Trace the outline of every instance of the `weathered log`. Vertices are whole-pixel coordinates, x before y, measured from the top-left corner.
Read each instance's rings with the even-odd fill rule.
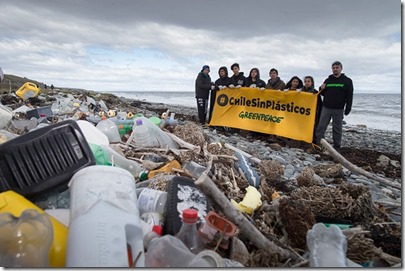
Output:
[[[180,147],[188,149],[193,151],[200,154],[201,148],[200,146],[196,146],[185,141],[173,134],[168,132],[165,132],[166,134],[172,138],[175,142],[179,144]]]
[[[334,159],[345,167],[352,172],[355,173],[362,175],[366,177],[374,180],[382,184],[396,188],[401,190],[401,185],[400,183],[396,183],[385,179],[375,174],[366,171],[351,163],[347,160],[330,145],[325,139],[321,139],[320,143],[326,148],[329,153]]]
[[[250,160],[254,162],[259,164],[262,161],[258,158],[253,156],[252,155],[245,152],[227,143],[224,144],[225,147],[235,151],[237,151],[244,155],[245,156]]]
[[[267,239],[241,212],[237,210],[218,188],[208,175],[211,168],[213,160],[211,156],[210,159],[205,170],[195,182],[196,186],[206,195],[211,199],[230,221],[234,223],[247,238],[258,248],[271,253],[278,254],[281,260],[293,259],[294,260],[298,259],[297,255],[290,251],[282,248],[278,246],[273,242]]]

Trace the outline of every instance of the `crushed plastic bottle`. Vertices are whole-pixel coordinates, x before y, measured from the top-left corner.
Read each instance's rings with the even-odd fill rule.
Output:
[[[40,213],[36,210],[32,209],[28,209],[21,213],[20,217],[14,217],[11,213],[7,212],[0,214],[0,266],[9,267],[49,267],[50,263],[48,255],[53,239],[53,229],[51,221],[47,214]]]
[[[347,267],[347,260],[346,256],[347,246],[347,241],[345,236],[342,232],[340,228],[335,225],[331,225],[328,229],[323,223],[316,223],[307,233],[306,240],[307,238],[307,244],[310,251],[310,267]]]

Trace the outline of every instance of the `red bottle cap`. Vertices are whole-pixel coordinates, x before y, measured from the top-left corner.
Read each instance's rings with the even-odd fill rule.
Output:
[[[188,223],[192,223],[197,221],[198,217],[198,211],[197,211],[194,209],[187,209],[183,210],[183,221]]]
[[[152,231],[156,233],[160,236],[162,236],[162,232],[163,232],[162,226],[158,225],[155,225],[152,227]]]

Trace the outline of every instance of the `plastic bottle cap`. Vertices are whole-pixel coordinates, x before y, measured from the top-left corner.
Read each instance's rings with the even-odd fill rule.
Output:
[[[158,225],[154,225],[152,228],[152,231],[156,233],[160,236],[162,236],[163,229],[162,226]]]
[[[183,211],[183,216],[182,214],[183,220],[183,221],[189,223],[196,222],[198,218],[198,212],[194,209],[186,209],[184,210]]]
[[[143,181],[148,179],[148,172],[147,170],[143,170],[139,175],[140,181]]]
[[[137,119],[136,121],[136,125],[142,125],[143,124],[142,119]]]

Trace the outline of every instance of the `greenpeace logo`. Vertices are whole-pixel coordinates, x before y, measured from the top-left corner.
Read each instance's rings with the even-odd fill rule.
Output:
[[[334,83],[336,84],[327,84],[326,87],[344,87],[344,84],[338,84]]]

